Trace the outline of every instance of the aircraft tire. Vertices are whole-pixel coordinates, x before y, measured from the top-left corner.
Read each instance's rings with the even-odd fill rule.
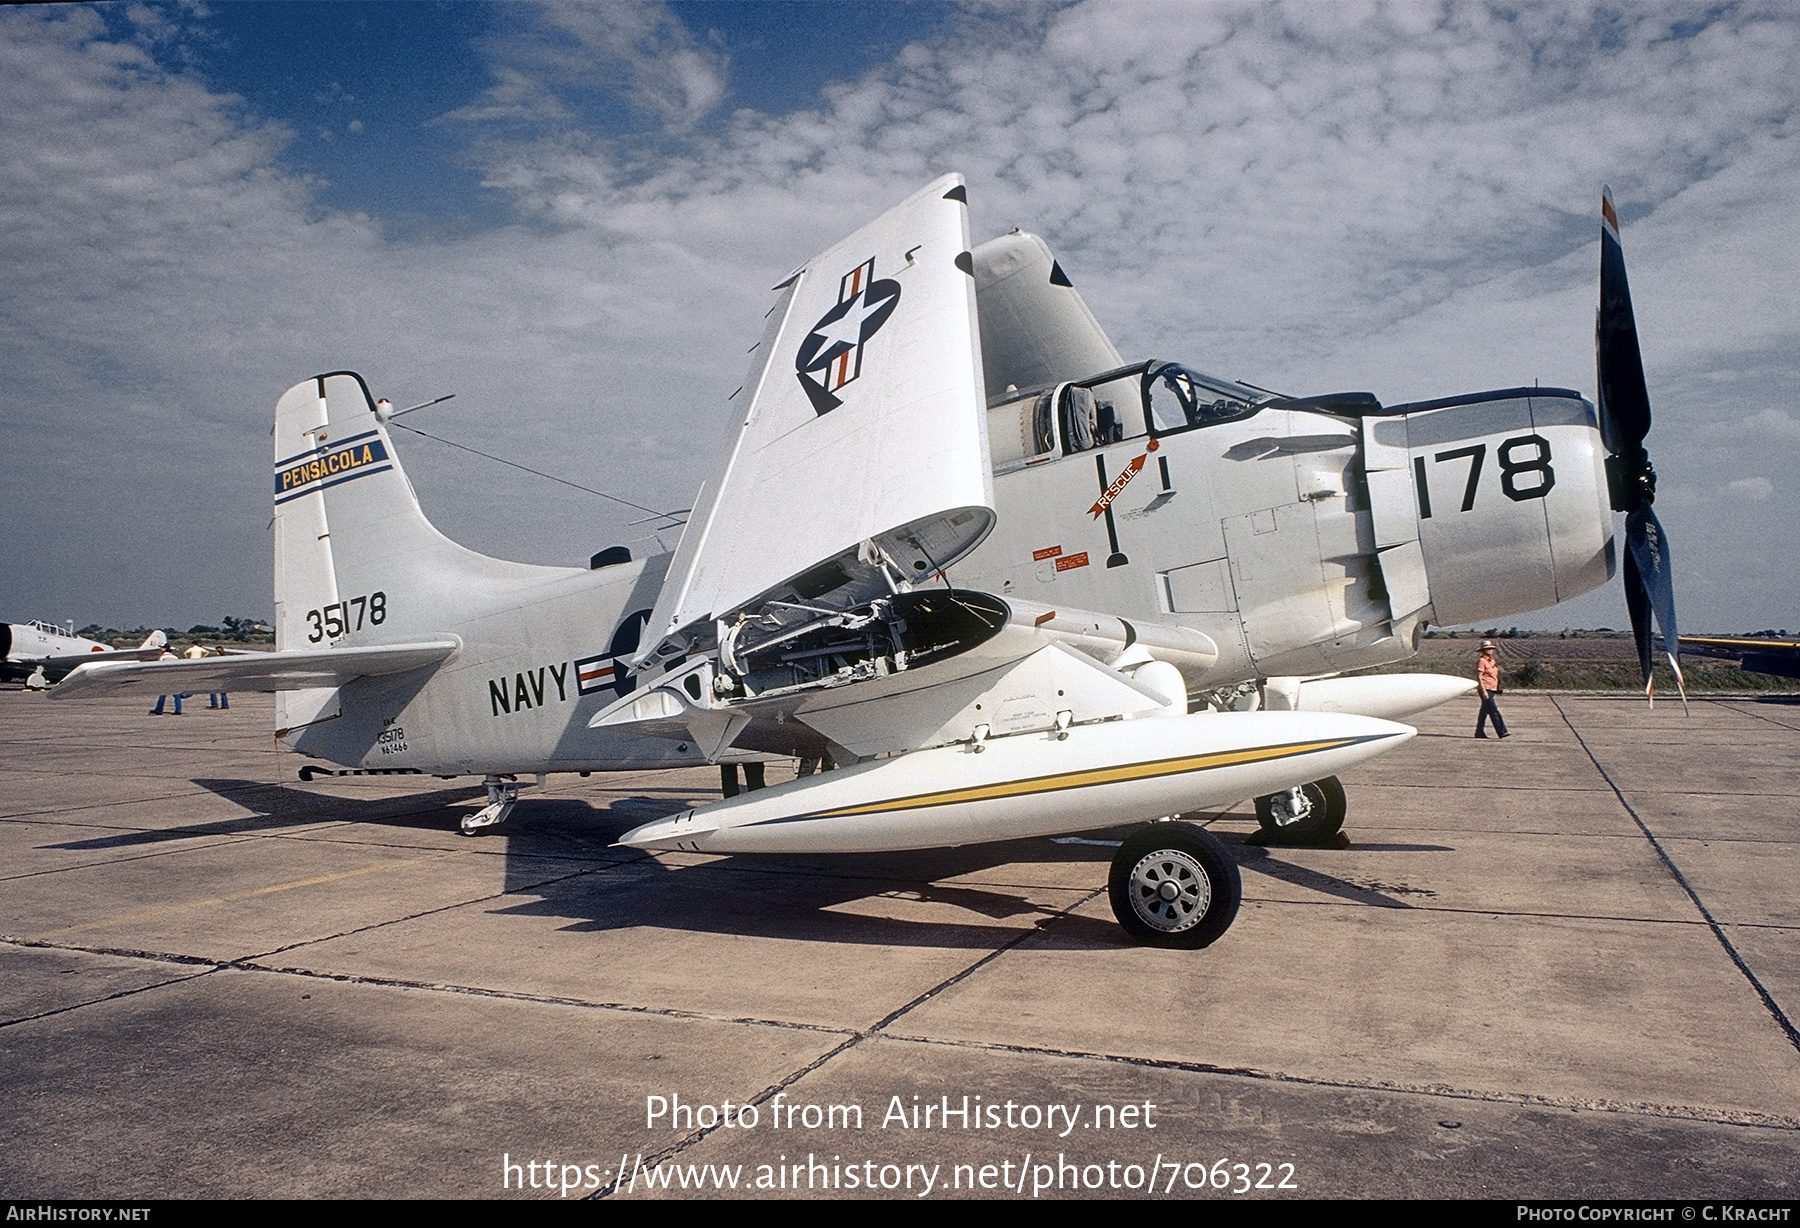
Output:
[[[1129,935],[1141,945],[1178,949],[1198,949],[1209,945],[1223,935],[1235,919],[1241,898],[1241,881],[1236,863],[1216,838],[1201,830],[1176,822],[1161,822],[1139,829],[1125,840],[1113,860],[1109,876],[1109,895],[1115,916]]]
[[[1307,805],[1306,813],[1296,820],[1283,824],[1277,821],[1274,806],[1277,795],[1267,795],[1256,799],[1257,818],[1263,832],[1284,842],[1315,843],[1328,839],[1341,829],[1347,810],[1345,791],[1337,777],[1329,777],[1302,786],[1302,792]]]

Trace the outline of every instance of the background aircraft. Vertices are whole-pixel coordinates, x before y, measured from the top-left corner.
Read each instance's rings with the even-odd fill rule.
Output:
[[[1703,637],[1681,636],[1680,647],[1698,655],[1738,661],[1743,670],[1791,678],[1800,678],[1800,640],[1763,637]]]
[[[153,660],[160,656],[167,642],[165,633],[159,630],[151,632],[138,649],[120,649],[75,635],[72,629],[66,630],[54,624],[33,620],[25,624],[0,624],[0,680],[11,681],[25,678],[41,665],[51,679],[60,677],[78,665],[92,661]]]
[[[1610,201],[1602,273],[1600,410],[1569,389],[1518,388],[1385,408],[1366,392],[1294,399],[1163,361],[1123,362],[1041,240],[1019,233],[971,249],[963,181],[949,175],[808,262],[778,286],[725,464],[702,488],[675,554],[636,560],[608,550],[589,571],[515,564],[468,552],[431,528],[402,472],[379,404],[356,374],[335,372],[297,384],[276,405],[274,487],[276,653],[256,658],[86,665],[52,692],[276,690],[279,735],[301,753],[346,766],[485,775],[491,804],[463,824],[472,834],[503,821],[516,801],[515,775],[827,756],[842,767],[646,824],[622,838],[633,847],[729,852],[878,851],[1058,834],[1257,799],[1265,826],[1320,836],[1344,821],[1338,773],[1411,737],[1399,718],[1469,689],[1461,678],[1324,676],[1409,656],[1427,622],[1458,623],[1541,607],[1602,584],[1615,570],[1612,510],[1628,510],[1627,589],[1646,666],[1652,607],[1673,653],[1673,604],[1643,439],[1649,424]],[[1236,865],[1213,837],[1184,824],[1154,821],[1125,840],[1109,877],[1115,915],[1137,939],[1167,946],[1205,946],[1230,926],[1239,900]]]

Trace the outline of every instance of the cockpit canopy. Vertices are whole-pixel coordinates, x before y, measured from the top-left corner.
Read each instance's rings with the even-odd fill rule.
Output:
[[[990,448],[996,470],[1039,462],[1142,436],[1159,437],[1251,416],[1274,395],[1196,372],[1177,364],[1152,360],[1110,370],[1088,378],[1049,387],[1023,390],[1011,388],[991,399],[989,407]]]

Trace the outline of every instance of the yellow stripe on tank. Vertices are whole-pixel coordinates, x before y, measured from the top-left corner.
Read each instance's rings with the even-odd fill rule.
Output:
[[[780,823],[878,813],[1021,796],[1047,792],[1148,779],[1177,774],[1259,762],[1334,749],[1370,740],[1367,736],[1249,748],[1063,773],[1017,781],[954,789],[786,817],[764,822]]]

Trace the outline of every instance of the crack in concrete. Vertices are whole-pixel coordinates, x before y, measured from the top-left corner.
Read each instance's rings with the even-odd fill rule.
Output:
[[[1708,701],[1716,706],[1739,715],[1751,717],[1775,725],[1780,728],[1800,732],[1800,726],[1777,720],[1767,714],[1743,708],[1732,702],[1714,699]]]
[[[1708,923],[1703,919],[1661,918],[1600,914],[1576,914],[1495,908],[1460,907],[1441,905],[1417,904],[1398,911],[1532,919],[1617,922],[1635,924],[1684,926],[1702,928]],[[1327,899],[1301,900],[1246,895],[1242,901],[1260,906],[1335,907],[1356,908],[1381,906],[1352,901]],[[1725,923],[1733,928],[1766,929],[1781,932],[1800,932],[1800,927],[1773,923],[1733,923]]]
[[[173,847],[137,855],[89,861],[1,877],[0,882],[20,881],[26,879],[83,870],[127,864],[134,861],[163,857],[182,852],[189,852],[201,849],[215,849],[260,838],[256,836],[222,837],[209,844],[181,847]]]
[[[31,1015],[0,1021],[0,1029],[43,1019],[146,992],[150,990],[194,980],[209,975],[218,970],[216,966],[206,965],[201,971],[119,991],[99,997],[46,1010]],[[64,947],[48,943],[29,941],[0,936],[0,941],[16,946],[83,951],[81,947]],[[185,964],[206,964],[207,961],[188,958],[172,958],[143,954],[130,956],[159,962]],[[123,952],[102,952],[111,955],[127,955]]]
[[[253,955],[242,957],[239,962],[260,960],[303,948],[371,932],[402,923],[478,904],[505,899],[513,895],[535,894],[539,888],[576,879],[609,867],[594,867],[566,874],[556,875],[512,889],[439,905],[401,916],[373,922],[331,935],[299,941]],[[330,976],[323,973],[308,973],[313,975]],[[292,969],[297,973],[303,970]]]
[[[1020,932],[1013,938],[889,1013],[867,1028],[861,1029],[830,1050],[793,1071],[748,1100],[747,1104],[760,1106],[837,1057],[882,1034],[888,1026],[939,994],[963,981],[1042,930],[1040,926]],[[649,1157],[652,1168],[672,1159],[724,1127],[722,1122],[714,1126],[697,1130]],[[606,1198],[617,1192],[626,1175],[622,1170],[611,1182],[587,1196],[590,1201]],[[1051,920],[1060,919],[1104,893],[1107,888],[1101,887],[1092,891],[1066,909],[1052,915]],[[641,1171],[645,1158],[640,1154],[633,1172]]]
[[[1334,1089],[1376,1091],[1474,1101],[1573,1110],[1598,1111],[1774,1129],[1800,1131],[1800,1118],[1750,1112],[1725,1112],[1696,1106],[1660,1104],[1651,1102],[1562,1097],[1461,1088],[1439,1084],[1407,1084],[1385,1080],[1334,1079],[1176,1059],[1161,1059],[1041,1046],[889,1034],[889,1040],[977,1050],[1094,1061],[1276,1083]]]
[[[842,1055],[875,1038],[906,1043],[1124,1065],[1322,1089],[1366,1091],[1574,1111],[1589,1111],[1764,1129],[1800,1130],[1800,1118],[1648,1102],[1550,1096],[1382,1080],[1334,1079],[1186,1060],[896,1033],[889,1030],[900,1019],[998,960],[1044,929],[1105,892],[1099,887],[1039,926],[1025,931],[925,990],[865,1028],[852,1030],[802,1021],[719,1015],[667,1007],[652,1007],[464,985],[274,966],[261,962],[273,954],[329,939],[312,940],[262,955],[231,960],[0,937],[13,945],[203,966],[204,970],[1,1024],[10,1026],[192,980],[225,969],[346,984],[453,994],[498,1000],[841,1036],[844,1040],[766,1087],[744,1103],[761,1106]],[[723,1128],[715,1125],[695,1132],[647,1156],[639,1154],[633,1171],[666,1163]],[[587,1198],[598,1199],[616,1194],[628,1174],[622,1171]],[[513,894],[503,893],[420,912],[419,916]],[[348,936],[411,918],[397,918],[332,937]],[[533,888],[595,872],[590,870],[534,884]]]
[[[1753,971],[1724,931],[1662,843],[1631,805],[1618,785],[1611,777],[1556,699],[1551,697],[1552,703],[1595,767],[1617,798],[1619,803],[1643,833],[1668,871],[1687,895],[1727,955],[1754,990],[1764,1006],[1796,1051],[1800,1051],[1800,1032]]]
[[[49,1012],[53,1014],[225,970],[342,984],[441,993],[542,1005],[563,1006],[650,1016],[840,1035],[854,1035],[853,1029],[793,1020],[766,1019],[753,1016],[729,1016],[669,1007],[654,1007],[475,986],[374,975],[328,972],[296,966],[275,966],[260,962],[260,956],[232,959],[198,956],[183,956],[151,951],[60,943],[0,936],[0,942],[24,948],[42,949],[201,966],[204,971]],[[21,1018],[0,1026],[27,1021]]]

